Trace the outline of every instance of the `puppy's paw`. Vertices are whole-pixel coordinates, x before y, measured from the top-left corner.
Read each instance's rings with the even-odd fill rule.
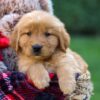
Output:
[[[48,74],[44,74],[43,76],[43,74],[39,76],[38,75],[36,79],[32,79],[34,85],[39,89],[44,89],[44,88],[49,86],[50,79]]]
[[[59,80],[59,82],[60,88],[63,93],[63,94],[67,95],[65,94],[71,94],[75,89],[76,83],[73,79],[73,81],[69,80],[70,81],[66,80]]]
[[[33,71],[35,72],[31,74],[31,71],[28,72],[27,75],[28,78],[34,86],[35,86],[39,89],[44,89],[44,88],[49,86],[50,78],[48,72],[45,70],[41,70],[41,72],[39,72]]]

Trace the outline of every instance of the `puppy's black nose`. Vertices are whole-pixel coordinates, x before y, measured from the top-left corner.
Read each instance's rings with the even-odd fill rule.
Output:
[[[32,46],[33,52],[34,53],[37,55],[40,54],[42,47],[41,45],[37,44],[36,44]]]

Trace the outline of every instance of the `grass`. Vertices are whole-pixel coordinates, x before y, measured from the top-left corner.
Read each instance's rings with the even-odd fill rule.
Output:
[[[99,100],[100,98],[100,38],[91,38],[79,37],[75,38],[75,37],[73,38],[72,36],[71,43],[71,47],[70,45],[71,49],[72,49],[77,52],[85,59],[89,66],[89,70],[90,70],[92,76],[92,80],[94,85],[94,94],[91,99],[92,100]]]

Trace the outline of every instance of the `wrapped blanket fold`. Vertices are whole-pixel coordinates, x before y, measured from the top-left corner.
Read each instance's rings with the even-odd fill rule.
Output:
[[[27,79],[24,74],[23,74],[19,72],[13,72],[5,71],[7,72],[0,73],[0,100],[70,100],[68,99],[73,100],[72,98],[74,97],[74,98],[78,96],[82,96],[81,97],[80,99],[75,99],[78,100],[89,100],[90,96],[92,92],[92,88],[89,87],[92,85],[89,79],[89,76],[88,79],[84,79],[80,76],[76,77],[77,83],[76,91],[75,91],[69,96],[64,96],[60,90],[58,84],[57,79],[55,75],[54,74],[50,83],[50,87],[47,88],[43,90],[40,90],[30,84],[27,80]],[[49,75],[52,76],[52,74]],[[83,77],[85,78],[85,76]],[[87,74],[88,76],[88,73]]]

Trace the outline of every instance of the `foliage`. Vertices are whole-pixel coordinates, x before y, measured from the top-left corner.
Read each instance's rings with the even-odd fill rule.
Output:
[[[70,30],[68,31],[76,32],[80,32],[82,35],[82,33],[86,34],[95,35],[100,33],[100,0],[53,0],[54,4],[54,9],[55,13],[65,24],[67,28],[68,29]]]
[[[99,100],[100,98],[100,38],[82,38],[84,37],[78,38],[79,37],[75,38],[76,37],[72,38],[71,43],[71,49],[72,49],[78,53],[85,59],[89,66],[89,70],[90,70],[92,76],[92,80],[94,85],[94,94],[91,100]]]

